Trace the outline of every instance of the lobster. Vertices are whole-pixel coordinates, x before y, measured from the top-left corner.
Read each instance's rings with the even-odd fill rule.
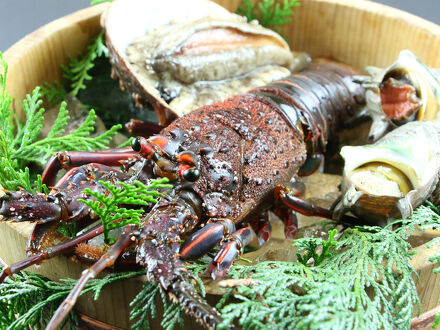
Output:
[[[81,192],[87,187],[96,191],[106,190],[97,180],[114,182],[139,180],[145,182],[156,177],[167,177],[173,184],[173,190],[156,204],[148,206],[141,226],[128,225],[114,245],[108,248],[91,268],[84,272],[77,285],[57,311],[48,325],[48,329],[55,329],[71,309],[85,283],[105,268],[119,262],[127,247],[133,246],[136,253],[136,262],[145,268],[149,279],[155,281],[175,300],[179,301],[185,311],[200,320],[205,327],[214,328],[221,322],[220,314],[199,296],[192,286],[184,280],[192,277],[185,267],[185,260],[197,259],[219,245],[219,251],[207,269],[208,274],[215,278],[224,276],[236,258],[257,234],[260,245],[270,237],[270,226],[265,215],[270,208],[284,220],[286,237],[292,238],[296,231],[296,211],[305,214],[332,218],[332,212],[307,203],[299,199],[304,187],[296,177],[310,174],[320,167],[327,142],[346,121],[357,114],[364,103],[364,88],[351,78],[357,73],[348,66],[328,61],[312,63],[307,70],[215,104],[204,106],[176,120],[158,134],[151,137],[140,136],[134,139],[131,148],[115,149],[92,153],[78,152],[61,152],[51,159],[43,174],[43,182],[53,187],[49,194],[7,191],[0,201],[0,214],[15,221],[37,221],[28,249],[29,258],[4,268],[0,280],[28,266],[63,253],[72,253],[78,244],[102,233],[102,226],[97,226],[84,232],[70,240],[62,239],[52,230],[61,222],[76,222],[82,229],[94,219],[87,206],[77,201],[77,197],[88,198]],[[56,184],[56,173],[63,168],[69,170]],[[346,215],[341,220],[350,223],[354,219]],[[47,243],[54,240],[62,242],[52,246]],[[114,168],[122,164],[122,169]]]

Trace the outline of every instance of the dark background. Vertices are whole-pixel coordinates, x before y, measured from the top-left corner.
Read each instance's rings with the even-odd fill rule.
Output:
[[[32,31],[53,20],[78,10],[89,6],[91,0],[0,0],[0,51],[4,52],[7,49],[14,43]],[[376,0],[378,2],[407,11],[431,21],[440,25],[440,0]]]

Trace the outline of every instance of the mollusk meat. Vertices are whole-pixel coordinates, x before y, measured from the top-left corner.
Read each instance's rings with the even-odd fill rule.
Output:
[[[345,161],[342,188],[343,196],[335,208],[335,215],[339,216],[349,211],[361,218],[369,219],[382,226],[392,219],[409,217],[414,209],[422,203],[431,195],[437,183],[440,169],[440,138],[438,126],[430,122],[414,121],[401,126],[389,133],[372,145],[358,146],[346,146],[341,149],[341,154]]]
[[[139,103],[150,102],[158,113],[159,121],[164,124],[174,117],[182,115],[202,105],[212,103],[289,75],[296,66],[306,65],[310,59],[305,55],[295,58],[285,41],[276,33],[259,25],[256,21],[247,23],[245,18],[231,13],[217,4],[204,0],[164,0],[160,1],[144,0],[118,0],[113,3],[102,16],[102,23],[106,30],[106,37],[114,75],[118,76],[122,87],[135,94]]]
[[[403,50],[399,55],[397,60],[390,67],[383,69],[372,67],[365,68],[371,76],[364,81],[364,86],[366,90],[367,111],[372,118],[373,122],[370,132],[370,139],[374,141],[381,137],[387,130],[413,120],[422,121],[439,121],[440,95],[440,84],[436,72],[425,65],[409,50]]]

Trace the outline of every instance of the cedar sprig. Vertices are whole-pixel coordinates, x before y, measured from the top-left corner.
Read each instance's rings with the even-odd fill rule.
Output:
[[[63,279],[59,281],[52,281],[41,275],[24,271],[7,278],[0,285],[0,329],[9,329],[44,328],[60,304],[74,287],[77,281],[70,279]],[[103,286],[119,281],[137,277],[145,273],[142,269],[141,271],[117,273],[111,273],[100,279],[93,279],[88,282],[81,294],[88,292],[94,292],[94,300],[97,300]],[[78,325],[77,317],[72,311],[64,323],[71,329],[76,329]]]
[[[145,329],[150,330],[150,321],[157,318],[159,314],[156,306],[157,300],[157,296],[160,295],[162,302],[164,311],[162,316],[161,325],[164,330],[172,330],[177,325],[183,328],[183,320],[181,306],[175,303],[171,303],[164,292],[157,283],[145,282],[141,291],[130,304],[131,309],[130,314],[130,321],[134,322],[131,328],[135,330]]]
[[[67,94],[78,95],[79,91],[86,88],[86,81],[92,80],[92,76],[89,73],[91,69],[95,66],[95,60],[101,56],[108,57],[108,48],[106,47],[104,38],[105,30],[102,30],[96,37],[92,39],[85,54],[79,54],[76,59],[69,56],[69,61],[68,65],[62,65],[61,67],[64,73],[64,78],[68,79],[70,83],[70,92],[68,92],[60,82],[56,81],[52,84],[46,82],[42,87],[42,96],[46,98],[50,103],[57,104],[65,98]]]
[[[110,141],[122,125],[115,125],[104,133],[95,137],[90,136],[94,130],[96,117],[95,113],[92,109],[86,119],[80,127],[69,135],[63,135],[65,128],[68,124],[69,116],[65,103],[61,104],[58,115],[47,137],[39,140],[39,137],[43,124],[45,110],[41,107],[42,103],[40,89],[36,87],[31,95],[27,95],[23,103],[23,111],[26,119],[22,124],[11,110],[11,98],[6,89],[7,72],[8,66],[0,52],[0,64],[4,71],[0,75],[0,184],[4,189],[15,190],[21,187],[29,191],[40,190],[44,189],[35,182],[35,178],[31,176],[27,167],[31,162],[43,166],[47,160],[55,151],[70,150],[79,150],[90,151],[107,148]]]
[[[237,13],[246,17],[249,22],[255,19],[259,21],[262,26],[269,27],[277,26],[291,22],[294,13],[292,8],[300,6],[299,0],[283,0],[282,5],[274,0],[263,0],[256,2],[249,0],[243,0],[242,5],[237,8]]]
[[[46,98],[49,103],[53,104],[58,104],[62,102],[68,93],[64,86],[58,81],[56,81],[52,84],[45,82],[41,87],[41,95]]]
[[[309,265],[309,261],[315,266],[319,265],[326,259],[331,257],[336,251],[336,247],[337,243],[334,239],[338,233],[337,228],[328,232],[328,240],[324,240],[320,238],[306,237],[308,238],[299,238],[294,241],[294,246],[298,248],[297,258],[299,262],[305,265]]]
[[[235,278],[251,278],[253,286],[240,286],[233,294],[237,301],[221,306],[223,320],[222,329],[236,321],[243,329],[270,327],[279,329],[290,328],[330,328],[335,329],[358,328],[381,328],[388,329],[409,327],[414,305],[420,305],[413,277],[415,272],[409,263],[411,257],[410,246],[403,236],[403,231],[393,231],[389,228],[369,227],[355,227],[345,231],[336,242],[335,252],[317,266],[307,266],[298,262],[267,261],[251,266],[234,265],[230,275]]]
[[[105,30],[101,30],[101,31],[96,37],[92,39],[91,44],[88,46],[86,55],[78,55],[77,59],[69,57],[69,64],[62,67],[64,71],[64,77],[70,80],[71,84],[71,94],[77,95],[79,91],[86,88],[85,81],[93,79],[89,74],[89,70],[93,68],[95,59],[102,56],[108,57],[108,50],[105,44],[104,37]]]
[[[136,180],[132,184],[124,182],[119,182],[115,184],[101,180],[97,182],[106,188],[106,193],[95,192],[88,188],[84,189],[83,193],[94,198],[86,199],[77,200],[85,204],[98,215],[104,227],[104,239],[107,244],[113,243],[114,239],[109,236],[111,230],[131,224],[141,225],[141,217],[145,210],[142,208],[137,208],[129,209],[120,205],[128,206],[129,205],[146,206],[150,203],[157,203],[157,197],[162,197],[165,195],[156,189],[161,189],[172,188],[172,185],[168,184],[168,178],[153,179],[148,185]]]
[[[90,4],[91,6],[107,2],[111,2],[114,0],[92,0]]]

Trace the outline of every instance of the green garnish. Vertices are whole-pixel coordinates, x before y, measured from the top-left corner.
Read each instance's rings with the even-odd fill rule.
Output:
[[[122,227],[131,224],[141,225],[141,217],[144,212],[143,208],[129,209],[118,205],[134,205],[145,206],[151,203],[157,203],[156,197],[163,197],[163,194],[153,189],[168,188],[172,188],[172,185],[166,184],[169,180],[166,178],[152,180],[150,184],[146,185],[137,180],[132,184],[120,182],[114,185],[105,181],[97,181],[107,189],[107,193],[100,193],[87,188],[82,192],[97,199],[95,200],[91,199],[87,200],[81,199],[78,200],[89,207],[99,216],[104,227],[104,237],[107,244],[114,244],[114,239],[109,236],[109,232],[114,229]]]
[[[141,291],[130,304],[131,309],[130,314],[130,321],[136,321],[130,328],[137,330],[150,330],[150,320],[155,319],[160,315],[156,306],[156,297],[160,292],[161,299],[163,306],[163,312],[161,324],[162,328],[166,330],[173,330],[178,325],[181,329],[183,326],[183,320],[181,306],[177,303],[170,303],[164,291],[155,283],[149,282],[145,282]]]
[[[89,72],[95,65],[96,58],[104,56],[108,58],[108,50],[105,44],[104,36],[105,30],[101,30],[98,36],[92,39],[85,55],[79,54],[76,60],[75,58],[69,57],[69,62],[67,66],[63,65],[61,67],[64,72],[63,76],[70,81],[71,90],[69,93],[73,95],[77,95],[79,91],[86,88],[85,82],[92,79]],[[42,96],[46,97],[48,101],[57,104],[68,94],[67,90],[57,81],[53,84],[45,83],[42,88]]]
[[[90,4],[91,6],[107,2],[111,2],[114,0],[92,0]]]
[[[58,307],[73,288],[78,281],[71,279],[63,279],[59,281],[52,281],[41,275],[24,271],[16,274],[12,277],[6,278],[4,282],[0,284],[0,328],[9,330],[16,329],[41,329],[45,327]],[[94,300],[97,300],[103,287],[107,285],[118,281],[122,281],[144,275],[145,270],[133,272],[111,273],[102,278],[92,279],[87,283],[81,295],[87,292],[94,292]],[[64,322],[68,329],[75,329],[79,326],[77,317],[74,312],[71,312]]]
[[[237,8],[237,14],[242,15],[246,17],[249,22],[255,19],[264,27],[271,27],[285,24],[291,22],[293,14],[294,14],[292,8],[300,6],[299,0],[284,0],[282,4],[278,3],[274,0],[261,0],[256,2],[251,0],[243,0],[241,5]]]
[[[337,242],[334,239],[338,232],[335,228],[334,230],[329,231],[329,237],[327,241],[319,238],[299,238],[294,241],[294,246],[299,248],[297,254],[297,258],[299,262],[306,266],[308,265],[309,261],[313,261],[313,266],[318,266],[326,259],[330,258],[335,254]],[[318,252],[318,248],[321,248],[321,253]],[[302,255],[301,252],[306,252]]]
[[[44,165],[48,159],[55,151],[70,150],[92,151],[96,149],[107,148],[110,141],[122,125],[116,125],[101,135],[94,137],[89,136],[94,130],[96,115],[92,109],[80,127],[69,135],[63,135],[68,124],[69,116],[65,103],[61,104],[58,115],[46,138],[38,140],[43,124],[45,110],[41,107],[42,101],[39,87],[35,88],[32,94],[27,96],[23,103],[23,109],[25,116],[24,124],[19,121],[11,109],[11,97],[6,91],[7,70],[8,66],[0,52],[0,63],[3,68],[3,73],[0,73],[0,184],[4,189],[17,190],[21,187],[29,191],[42,190],[39,179],[32,178],[26,165],[33,163]]]

